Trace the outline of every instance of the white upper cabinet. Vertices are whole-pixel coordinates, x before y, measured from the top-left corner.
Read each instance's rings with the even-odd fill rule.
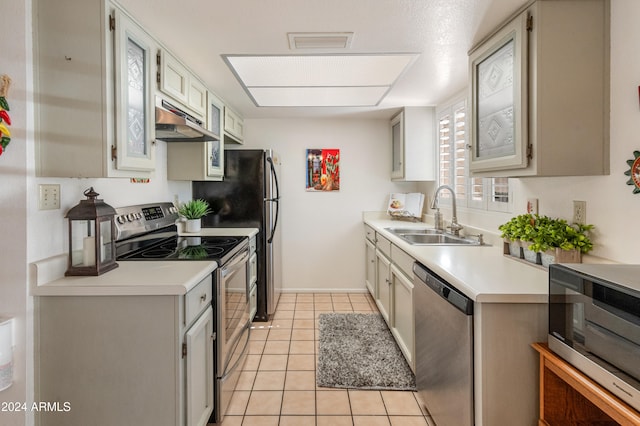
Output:
[[[470,171],[475,176],[571,176],[609,174],[609,0],[562,0],[546,1],[538,0],[527,7],[471,50],[469,57],[471,114],[470,139]]]
[[[225,105],[224,112],[224,132],[231,137],[230,142],[233,142],[242,144],[243,142],[244,129],[243,128],[244,124],[241,116],[226,106]]]
[[[127,16],[107,1],[49,0],[34,0],[34,62],[36,129],[36,175],[52,177],[149,177],[155,168],[153,110],[151,103],[151,77],[155,71],[155,62],[150,58],[157,48],[151,38]]]
[[[391,119],[390,126],[392,149],[392,166],[391,179],[395,181],[426,181],[435,180],[436,175],[435,128],[435,107],[406,107]]]
[[[158,51],[158,70],[159,76],[158,81],[160,91],[174,99],[187,108],[198,118],[204,120],[207,113],[207,90],[204,84],[192,73],[176,58],[164,49]]]
[[[224,142],[222,137],[217,141],[205,142],[167,143],[167,176],[169,180],[186,180],[191,181],[222,180],[224,175]],[[224,104],[218,97],[211,92],[207,92],[207,129],[219,136],[223,125],[223,115]]]

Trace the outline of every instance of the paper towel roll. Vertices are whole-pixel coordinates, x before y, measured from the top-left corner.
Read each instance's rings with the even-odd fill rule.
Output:
[[[1,391],[11,386],[13,378],[12,370],[13,364],[13,352],[12,319],[0,318],[0,391]]]

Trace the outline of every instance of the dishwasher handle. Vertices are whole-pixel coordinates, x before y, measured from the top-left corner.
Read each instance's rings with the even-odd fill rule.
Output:
[[[473,301],[457,289],[440,278],[433,273],[427,268],[421,264],[416,262],[413,267],[413,271],[417,279],[429,287],[430,289],[457,309],[466,315],[473,315]]]

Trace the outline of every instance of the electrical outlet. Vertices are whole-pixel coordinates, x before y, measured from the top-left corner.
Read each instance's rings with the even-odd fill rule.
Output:
[[[536,198],[530,198],[528,199],[527,200],[527,210],[526,208],[527,213],[532,214],[538,214],[538,199]]]
[[[579,201],[573,200],[573,223],[580,224],[586,224],[586,201]]]
[[[39,210],[51,210],[60,208],[60,184],[39,184]]]

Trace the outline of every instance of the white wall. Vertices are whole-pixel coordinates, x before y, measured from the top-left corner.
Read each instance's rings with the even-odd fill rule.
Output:
[[[384,120],[319,120],[299,119],[281,120],[253,119],[245,121],[245,139],[251,142],[251,147],[272,148],[281,156],[282,228],[283,287],[287,291],[327,291],[364,290],[364,236],[362,218],[362,211],[384,211],[390,191],[410,192],[415,190],[415,183],[394,184],[390,180],[391,166],[388,122]],[[340,148],[340,191],[328,192],[305,192],[306,160],[307,148]]]
[[[118,178],[98,179],[36,178],[32,176],[29,184],[34,193],[29,198],[28,222],[29,232],[29,245],[28,260],[31,262],[55,255],[68,252],[68,224],[64,216],[68,210],[85,198],[83,192],[90,187],[100,194],[98,198],[113,207],[118,207],[130,205],[163,201],[173,202],[176,196],[182,202],[189,200],[191,196],[191,182],[166,181],[166,143],[157,141],[156,148],[156,155],[158,168],[149,183],[131,183],[129,179]],[[61,184],[61,208],[57,210],[38,211],[38,184]]]

